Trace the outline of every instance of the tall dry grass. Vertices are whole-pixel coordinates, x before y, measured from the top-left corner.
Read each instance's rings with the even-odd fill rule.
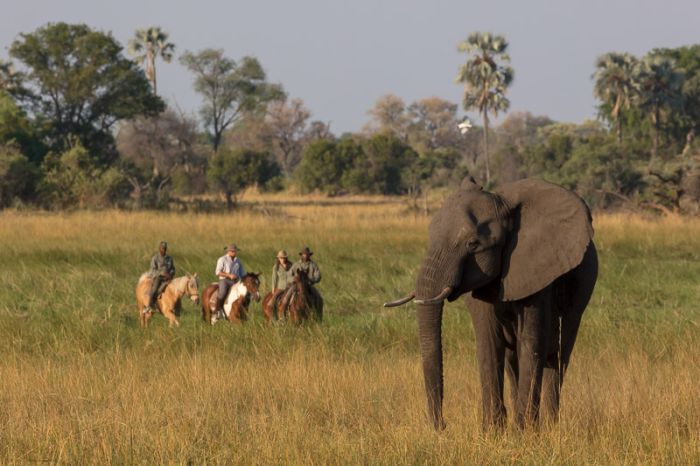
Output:
[[[699,336],[700,221],[677,218],[657,220],[617,215],[596,215],[595,224],[601,267],[599,282],[584,320],[564,388],[561,422],[535,431],[490,433],[480,431],[480,394],[470,319],[459,303],[446,307],[444,327],[447,431],[436,435],[426,420],[413,307],[385,311],[380,304],[410,289],[425,246],[427,220],[393,199],[330,200],[263,196],[255,199],[256,207],[228,215],[187,215],[113,212],[57,214],[0,213],[0,387],[0,463],[123,464],[694,464],[700,463],[700,340]],[[311,245],[324,276],[320,286],[327,303],[325,323],[297,328],[265,326],[256,305],[252,321],[241,327],[202,325],[195,308],[186,303],[181,328],[172,330],[158,316],[149,330],[138,328],[132,288],[160,239],[168,239],[177,267],[214,279],[212,268],[225,243],[236,241],[248,268],[269,274],[276,249]]]

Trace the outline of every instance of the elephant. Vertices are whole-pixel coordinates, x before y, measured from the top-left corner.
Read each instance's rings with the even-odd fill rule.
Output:
[[[427,252],[417,275],[415,290],[404,298],[384,304],[391,308],[416,299],[419,342],[429,416],[436,430],[445,429],[442,406],[443,396],[442,316],[444,300],[453,301],[463,296],[472,318],[476,342],[476,353],[481,385],[482,403],[482,423],[485,429],[500,429],[506,425],[507,417],[504,402],[504,371],[508,374],[512,386],[511,395],[515,424],[518,428],[538,424],[541,400],[544,418],[555,421],[558,416],[560,393],[583,313],[590,299],[597,279],[598,263],[590,211],[584,201],[575,193],[552,183],[534,179],[526,179],[503,185],[493,192],[484,191],[472,178],[465,178],[457,191],[451,194],[432,218],[429,228]]]

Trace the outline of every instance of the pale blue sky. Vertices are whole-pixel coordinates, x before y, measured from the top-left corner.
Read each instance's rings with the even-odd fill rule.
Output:
[[[110,32],[125,45],[136,28],[156,24],[168,31],[179,52],[210,47],[223,48],[233,59],[249,54],[259,57],[271,81],[281,82],[290,96],[303,99],[315,118],[329,122],[334,133],[358,130],[367,120],[366,112],[380,96],[392,92],[408,102],[435,95],[459,104],[461,88],[453,83],[458,67],[465,57],[456,52],[456,44],[474,30],[490,31],[507,35],[516,76],[510,93],[511,111],[529,111],[563,121],[578,122],[595,116],[591,77],[596,57],[608,51],[626,51],[641,55],[655,47],[673,47],[700,42],[700,1],[694,0],[482,1],[352,0],[236,1],[208,0],[180,2],[157,0],[123,0],[108,2],[93,0],[2,0],[0,23],[0,56],[7,59],[7,48],[20,32],[29,32],[50,21],[83,22],[95,28]],[[176,62],[159,65],[159,92],[170,102],[176,101],[184,110],[194,112],[201,103],[191,87],[192,76]]]

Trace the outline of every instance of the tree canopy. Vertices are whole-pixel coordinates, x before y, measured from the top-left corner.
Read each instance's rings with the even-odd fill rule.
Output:
[[[26,111],[42,122],[41,127],[42,133],[50,147],[55,150],[61,151],[71,146],[72,140],[77,138],[90,153],[104,162],[116,158],[111,130],[116,122],[139,115],[155,115],[164,109],[164,104],[151,90],[146,78],[133,62],[123,56],[121,45],[109,34],[94,30],[83,24],[54,23],[44,26],[31,33],[21,34],[19,39],[14,41],[9,50],[10,56],[22,64],[22,68],[16,73],[7,89]]]

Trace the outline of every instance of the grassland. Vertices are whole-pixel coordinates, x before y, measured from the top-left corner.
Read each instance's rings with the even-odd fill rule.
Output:
[[[564,388],[561,423],[534,431],[491,434],[479,431],[479,386],[469,314],[458,303],[448,305],[444,321],[447,431],[436,435],[426,420],[413,307],[383,310],[380,303],[410,290],[425,246],[427,219],[408,213],[403,203],[388,199],[330,200],[269,197],[255,199],[257,208],[224,215],[110,212],[55,214],[0,213],[0,464],[54,463],[65,464],[637,464],[700,464],[700,221],[680,219],[650,220],[620,215],[597,215],[594,222],[602,272],[591,304],[586,314]],[[253,305],[253,319],[244,326],[203,326],[195,307],[185,302],[181,329],[169,329],[160,315],[146,331],[138,327],[133,288],[160,239],[168,239],[177,268],[213,279],[213,265],[226,242],[237,241],[247,269],[269,274],[276,250],[311,245],[324,276],[320,288],[327,302],[324,324],[297,328],[264,326],[258,305]]]

